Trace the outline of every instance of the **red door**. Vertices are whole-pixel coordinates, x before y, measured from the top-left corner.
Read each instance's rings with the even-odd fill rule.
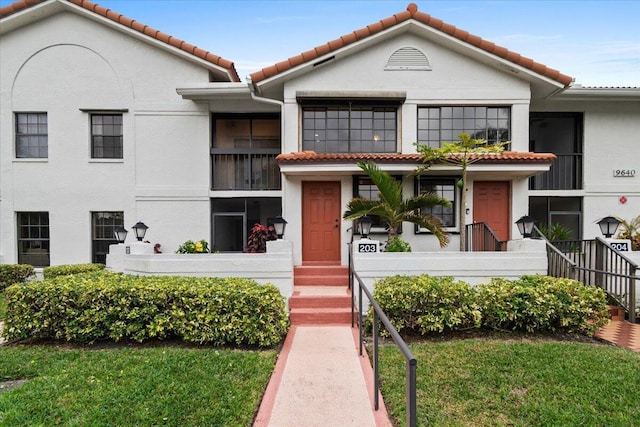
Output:
[[[302,261],[321,262],[340,262],[340,228],[341,222],[340,199],[340,182],[303,182],[302,221],[303,226],[302,245]]]
[[[473,222],[486,222],[501,241],[508,241],[510,236],[510,182],[506,181],[481,181],[473,183]]]

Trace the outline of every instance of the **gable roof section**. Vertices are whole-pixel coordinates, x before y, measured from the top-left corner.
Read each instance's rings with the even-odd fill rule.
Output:
[[[86,0],[58,0],[75,5],[145,35],[168,45],[186,52],[196,57],[227,70],[230,80],[236,82],[241,82],[233,62],[190,44],[182,40],[161,32],[153,28],[127,17],[112,10]],[[0,8],[0,20],[5,18],[50,0],[21,0],[4,7]]]
[[[425,13],[419,12],[416,4],[410,3],[405,11],[399,13],[322,45],[269,67],[263,69],[250,75],[251,79],[254,84],[270,78],[303,64],[315,60],[320,57],[357,42],[412,19],[466,43],[555,81],[567,87],[573,82],[573,78],[558,71],[536,62],[531,59],[518,54],[444,22]]]

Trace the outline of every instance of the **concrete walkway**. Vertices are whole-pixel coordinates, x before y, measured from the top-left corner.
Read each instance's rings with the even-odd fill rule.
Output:
[[[282,351],[260,407],[254,427],[288,427],[292,426],[307,427],[340,427],[344,426],[371,427],[391,426],[386,410],[380,397],[381,406],[378,411],[373,411],[373,373],[367,356],[359,357],[357,346],[357,330],[344,325],[328,326],[292,326],[288,334]]]

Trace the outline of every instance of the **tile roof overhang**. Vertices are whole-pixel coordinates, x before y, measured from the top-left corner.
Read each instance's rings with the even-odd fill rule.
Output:
[[[317,153],[313,151],[303,151],[277,155],[276,159],[281,171],[287,175],[338,174],[349,174],[362,171],[356,166],[359,161],[371,161],[379,165],[382,170],[398,172],[411,172],[423,164],[421,155],[417,153]],[[492,174],[496,176],[514,176],[527,177],[548,171],[551,165],[557,158],[553,153],[518,152],[505,151],[501,153],[492,153],[472,155],[473,162],[467,170],[471,173],[477,173]],[[429,173],[436,174],[459,174],[459,167],[445,164],[435,164],[429,167]],[[451,159],[459,156],[452,154]]]
[[[260,70],[250,75],[251,82],[257,87],[268,85],[292,71],[307,67],[312,70],[313,65],[330,60],[332,56],[346,49],[410,23],[429,30],[466,47],[470,51],[481,51],[484,56],[489,56],[500,60],[496,65],[505,71],[517,74],[521,71],[526,72],[555,86],[557,91],[567,87],[573,82],[573,78],[547,66],[455,27],[418,10],[417,5],[410,3],[405,11],[399,13],[334,40]]]
[[[0,34],[12,31],[19,27],[59,12],[62,8],[53,5],[60,6],[69,10],[75,10],[79,12],[89,12],[92,19],[101,18],[108,23],[115,23],[114,28],[132,30],[137,33],[143,35],[146,40],[154,42],[160,42],[161,46],[182,53],[186,53],[192,58],[211,69],[218,77],[227,81],[239,82],[240,80],[233,62],[167,34],[127,17],[112,10],[86,0],[21,0],[0,8],[0,20],[5,20],[0,27]],[[8,18],[11,18],[14,22],[10,23]]]

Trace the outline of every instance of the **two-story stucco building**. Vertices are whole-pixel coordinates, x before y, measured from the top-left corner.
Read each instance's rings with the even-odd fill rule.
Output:
[[[377,197],[377,192],[355,163],[369,159],[402,181],[406,195],[430,190],[451,200],[452,208],[434,211],[452,235],[451,245],[441,250],[431,234],[405,223],[402,236],[417,250],[457,251],[457,233],[467,224],[486,221],[502,241],[519,236],[514,221],[528,213],[544,224],[559,223],[573,229],[574,238],[598,236],[597,220],[608,215],[631,218],[640,214],[640,88],[584,88],[558,71],[429,16],[412,3],[404,11],[252,74],[244,83],[237,74],[232,62],[85,0],[48,0],[16,3],[0,10],[0,168],[0,255],[2,262],[27,262],[37,266],[102,261],[117,225],[129,228],[140,219],[150,227],[146,238],[171,253],[187,239],[207,239],[214,251],[242,251],[251,227],[281,214],[288,222],[285,238],[293,243],[295,265],[307,262],[345,263],[354,225],[341,217],[351,197]],[[418,177],[409,175],[421,164],[415,143],[435,146],[454,140],[462,132],[493,142],[508,142],[507,152],[488,156],[470,166],[466,206],[460,206],[459,169],[436,165]],[[457,219],[462,209],[465,225]]]

